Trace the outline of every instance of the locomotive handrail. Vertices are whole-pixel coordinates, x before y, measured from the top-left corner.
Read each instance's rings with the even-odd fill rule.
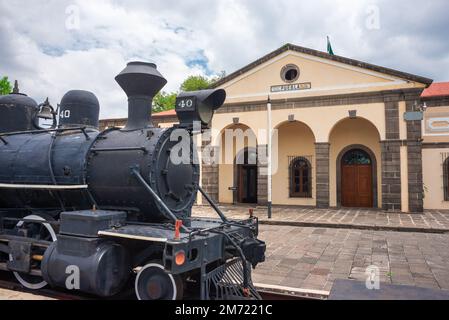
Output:
[[[157,194],[150,186],[142,176],[139,171],[139,166],[134,166],[136,167],[131,167],[131,173],[135,176],[145,189],[149,192],[162,208],[162,212],[166,217],[170,219],[174,222],[175,224],[178,219],[171,211],[167,206]],[[183,225],[181,227],[184,231],[189,232],[191,230]]]
[[[44,185],[22,184],[12,184],[0,183],[0,189],[25,189],[56,190],[72,190],[87,189],[89,185]]]
[[[90,150],[90,151],[94,153],[99,152],[106,152],[123,151],[141,151],[146,154],[148,152],[147,148],[143,147],[118,147],[116,148],[94,148]]]
[[[12,135],[33,134],[48,133],[55,132],[74,131],[78,131],[78,130],[82,132],[86,138],[86,140],[90,140],[90,138],[87,133],[86,131],[87,127],[75,127],[71,128],[62,128],[48,129],[36,130],[24,131],[12,132],[0,133],[0,138],[4,143],[3,137],[12,136]]]

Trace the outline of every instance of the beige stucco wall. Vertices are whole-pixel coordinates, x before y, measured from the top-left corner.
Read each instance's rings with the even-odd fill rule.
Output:
[[[337,206],[337,179],[336,174],[338,154],[349,145],[358,144],[364,145],[375,154],[377,166],[377,190],[378,206],[382,207],[381,141],[386,139],[385,118],[385,107],[384,103],[295,108],[294,102],[286,102],[287,109],[273,109],[272,114],[272,128],[280,129],[278,137],[279,146],[278,161],[278,170],[273,177],[273,204],[316,205],[316,162],[314,143],[331,143],[330,158],[330,206]],[[313,56],[291,51],[288,51],[221,85],[227,92],[226,104],[252,103],[259,104],[266,101],[268,94],[275,101],[317,96],[324,96],[414,88],[425,88],[423,84]],[[212,144],[219,147],[223,138],[222,131],[233,124],[234,118],[252,130],[257,137],[257,145],[267,145],[266,131],[267,127],[267,112],[263,110],[231,113],[216,113],[212,123]],[[288,193],[288,156],[313,156],[313,199],[290,199]],[[281,69],[288,64],[296,64],[300,70],[300,78],[294,83],[311,83],[311,89],[279,93],[270,93],[271,86],[287,84],[280,77]],[[219,201],[227,203],[232,202],[232,192],[227,189],[234,185],[234,170],[232,164],[220,164],[219,169]],[[407,139],[407,127],[402,115],[406,110],[405,102],[401,101],[399,105],[400,118],[399,123],[400,139]],[[401,152],[401,180],[403,185],[407,183],[407,147],[402,147]],[[401,196],[403,206],[406,210],[408,206],[407,188],[403,187]],[[357,111],[357,119],[349,119],[349,110]],[[287,122],[291,114],[298,123],[294,124]],[[233,150],[234,158],[237,151]]]
[[[237,182],[234,179],[234,166],[233,162],[236,156],[246,148],[257,148],[257,137],[247,125],[242,124],[230,125],[224,129],[235,130],[241,130],[249,136],[249,139],[243,139],[243,145],[239,146],[235,137],[232,142],[232,150],[226,150],[225,139],[226,135],[223,129],[219,134],[220,140],[220,156],[221,160],[219,166],[219,202],[224,203],[233,203],[233,191],[229,190],[229,187],[236,186]]]
[[[311,89],[287,93],[272,93],[272,96],[277,99],[281,99],[301,96],[305,97],[334,94],[342,94],[362,92],[369,92],[403,88],[424,87],[424,85],[410,81],[405,81],[395,77],[329,60],[292,51],[287,51],[279,56],[224,84],[220,87],[227,90],[227,103],[235,103],[247,101],[264,101],[270,92],[270,87],[274,85],[280,85],[285,84],[282,80],[280,74],[282,68],[288,64],[296,64],[300,69],[300,76],[296,83],[305,83],[309,82],[313,85]]]
[[[329,136],[332,129],[336,123],[349,117],[349,111],[353,110],[357,111],[357,116],[361,118],[369,119],[370,122],[374,124],[380,134],[380,139],[385,140],[385,107],[383,103],[374,103],[370,104],[366,104],[343,106],[334,106],[314,108],[303,108],[275,110],[272,111],[272,127],[275,128],[286,121],[288,121],[289,115],[294,115],[295,120],[305,123],[312,130],[317,142],[328,142]],[[245,124],[255,133],[258,138],[259,144],[266,144],[266,131],[258,135],[258,129],[267,129],[267,113],[264,111],[254,111],[252,112],[228,113],[219,113],[215,115],[212,124],[214,145],[219,145],[222,130],[233,123],[233,118],[238,117],[241,123]]]
[[[316,204],[315,169],[317,165],[313,164],[313,199],[290,199],[288,193],[288,155],[311,155],[315,158],[314,144],[309,141],[324,142],[331,142],[330,185],[330,196],[331,206],[337,206],[336,167],[336,158],[341,150],[351,144],[362,144],[371,149],[376,154],[378,178],[378,202],[380,208],[382,199],[381,190],[381,154],[379,142],[385,138],[385,107],[383,103],[357,105],[277,110],[272,111],[272,124],[274,129],[282,129],[278,133],[278,140],[280,148],[279,155],[274,154],[273,158],[278,157],[279,171],[273,178],[273,203],[279,204],[312,206]],[[258,131],[261,129],[266,130],[267,126],[266,112],[262,111],[230,113],[217,113],[213,120],[212,142],[217,146],[222,143],[224,129],[230,127],[234,118],[238,117],[239,121],[254,132],[258,144],[266,144],[266,131]],[[222,163],[219,167],[219,201],[223,203],[232,203],[233,193],[227,189],[234,185],[233,176],[233,165]],[[282,125],[288,120],[289,115],[294,115],[295,120],[299,121],[309,128],[310,136],[304,133],[292,140],[288,135],[283,135]],[[359,119],[353,121],[348,118],[349,110],[356,110]],[[331,141],[330,136],[336,134]],[[303,136],[306,143],[302,143]],[[235,158],[236,150],[233,155]]]
[[[278,154],[272,155],[278,159],[278,170],[273,177],[273,204],[302,205],[312,206],[316,204],[315,169],[315,138],[317,134],[305,123],[288,123],[284,120],[278,128]],[[330,206],[337,206],[337,157],[342,150],[351,145],[363,145],[367,147],[375,154],[377,166],[378,195],[378,206],[382,207],[381,170],[381,153],[379,128],[370,121],[363,118],[351,119],[345,118],[339,122],[330,124],[325,121],[317,121],[313,123],[325,123],[322,127],[316,126],[323,137],[330,137],[322,140],[331,144],[330,155]],[[313,180],[313,195],[312,199],[289,198],[288,189],[288,156],[313,156],[312,172]],[[233,193],[227,189],[234,185],[234,169],[232,164],[219,164],[219,201],[225,203],[232,203]],[[240,121],[246,125],[229,126],[228,122],[225,128],[229,129],[238,128],[244,129],[249,128],[246,123],[251,123],[255,131],[266,128],[264,112],[248,112],[240,114]],[[366,106],[359,106],[355,109],[363,110],[366,114],[372,112],[371,119],[381,118],[384,114],[382,105],[372,104],[373,109],[382,111],[373,112]],[[321,111],[322,116],[316,115],[314,119],[332,118],[332,114],[338,119],[339,107],[329,107],[327,112]],[[283,115],[295,114],[297,119],[307,119],[306,113],[315,114],[316,109],[307,109],[302,113],[297,110],[289,110]],[[214,122],[222,121],[223,126],[228,121],[232,121],[232,116],[225,114],[218,114]],[[222,130],[214,140],[218,140],[224,150],[222,142],[224,135]],[[239,152],[233,148],[232,158]],[[284,117],[278,116],[273,118],[277,121]],[[273,113],[281,113],[285,110],[277,110]],[[380,129],[384,131],[384,126],[380,125]],[[224,160],[224,152],[221,159]],[[252,147],[257,147],[253,143]]]
[[[277,171],[273,176],[273,192],[272,196],[273,204],[293,205],[312,206],[316,206],[316,189],[314,185],[316,177],[315,172],[316,163],[315,162],[315,139],[313,133],[305,124],[298,122],[287,123],[281,125],[278,130],[279,143],[277,160],[278,162]],[[289,156],[301,156],[305,157],[312,162],[312,198],[289,198]]]
[[[446,155],[449,156],[449,148],[447,149],[423,149],[423,178],[425,191],[424,204],[424,209],[449,209],[449,202],[444,201],[443,169],[442,164]]]
[[[449,142],[449,129],[447,126],[446,130],[440,131],[435,131],[429,130],[428,125],[428,121],[436,118],[438,119],[445,118],[449,118],[449,106],[441,106],[439,107],[431,107],[427,109],[424,115],[423,127],[422,132],[423,130],[423,137],[424,143]]]
[[[444,201],[443,165],[444,160],[449,156],[449,149],[437,148],[432,149],[423,149],[423,179],[425,192],[424,201],[424,209],[449,209],[449,202]],[[428,121],[436,118],[438,119],[449,118],[449,106],[442,106],[438,107],[431,107],[427,109],[424,115],[423,128],[423,143],[445,143],[449,142],[449,130],[437,131],[429,130]]]
[[[382,208],[382,193],[381,187],[382,183],[381,166],[381,152],[379,135],[376,128],[369,121],[362,119],[348,119],[337,124],[331,134],[329,142],[330,142],[330,206],[337,206],[337,158],[341,151],[347,147],[353,145],[362,145],[370,149],[375,155],[377,164],[378,206]]]

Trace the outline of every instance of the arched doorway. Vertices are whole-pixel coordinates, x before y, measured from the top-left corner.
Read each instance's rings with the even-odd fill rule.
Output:
[[[243,203],[257,203],[258,166],[257,165],[257,152],[255,148],[246,148],[237,155],[235,162],[235,183],[236,189],[234,202]]]
[[[316,141],[314,133],[308,124],[298,121],[287,121],[279,123],[276,127],[278,137],[277,150],[273,155],[273,161],[272,165],[275,170],[273,170],[272,191],[273,203],[283,205],[314,206],[316,205],[315,166],[315,145]]]
[[[374,155],[365,148],[357,147],[343,151],[340,162],[340,194],[341,206],[346,207],[351,207],[370,208],[374,206],[376,201],[374,198],[377,185],[375,170],[376,165],[375,164]]]
[[[248,163],[248,158],[257,158],[257,137],[252,129],[248,126],[242,123],[235,123],[223,128],[216,141],[219,151],[218,179],[219,183],[212,181],[218,186],[218,198],[220,203],[236,204],[240,202],[248,202],[254,200],[242,193],[245,189],[246,179],[242,179],[242,175],[250,171],[250,181],[254,182],[253,173],[257,169],[250,169],[257,165],[257,161]],[[251,155],[248,157],[248,150]],[[252,196],[252,191],[248,193]],[[257,175],[256,177],[256,185],[257,183]]]

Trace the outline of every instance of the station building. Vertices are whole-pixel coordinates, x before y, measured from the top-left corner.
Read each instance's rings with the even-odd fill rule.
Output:
[[[213,87],[226,89],[227,95],[225,105],[218,110],[213,118],[210,144],[221,159],[234,159],[234,161],[202,165],[202,187],[219,202],[225,204],[249,203],[264,206],[267,202],[267,189],[266,162],[248,160],[261,158],[261,154],[266,153],[267,135],[262,133],[267,130],[267,100],[269,95],[272,106],[272,127],[276,132],[277,145],[272,157],[277,159],[272,178],[272,200],[274,205],[302,206],[323,208],[336,207],[376,208],[388,211],[421,212],[425,209],[449,209],[449,83],[433,83],[431,79],[294,45],[287,44],[218,81]],[[243,145],[226,150],[224,140],[229,129],[244,132],[247,137]],[[153,121],[160,126],[170,126],[177,122],[174,110],[153,115]],[[101,121],[103,127],[124,125],[125,119],[110,119]]]

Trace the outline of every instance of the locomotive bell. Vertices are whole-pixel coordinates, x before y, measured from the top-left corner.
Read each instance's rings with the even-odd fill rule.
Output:
[[[152,63],[140,62],[129,62],[127,66],[115,79],[128,96],[128,120],[124,130],[129,131],[145,128],[150,126],[151,121],[152,101],[154,96],[166,85],[167,81],[159,72],[156,65]]]
[[[38,114],[38,117],[42,119],[49,120],[53,119],[53,113],[54,111],[52,107],[50,106],[48,97],[42,106]]]
[[[189,128],[193,126],[193,121],[201,122],[202,127],[208,127],[212,120],[215,109],[216,110],[222,106],[226,98],[226,92],[222,89],[205,90],[190,92],[184,92],[179,94],[176,101],[176,112],[181,126]]]

